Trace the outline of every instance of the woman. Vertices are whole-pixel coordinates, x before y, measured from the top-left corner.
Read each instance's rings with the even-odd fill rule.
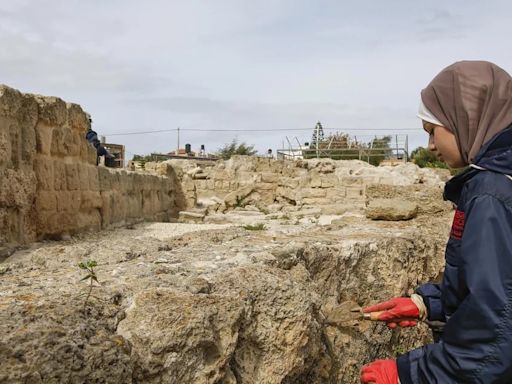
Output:
[[[414,350],[394,360],[379,360],[362,368],[361,383],[392,384],[431,383],[512,383],[512,79],[508,73],[492,63],[480,61],[466,61],[453,64],[440,72],[422,92],[419,116],[429,137],[429,149],[436,152],[439,158],[454,168],[470,166],[446,184],[444,195],[457,206],[445,256],[445,273],[441,284],[428,284],[421,286],[411,298],[397,298],[364,309],[365,312],[384,311],[379,317],[392,328],[399,326],[414,326],[417,320],[445,321],[444,331],[437,342]]]

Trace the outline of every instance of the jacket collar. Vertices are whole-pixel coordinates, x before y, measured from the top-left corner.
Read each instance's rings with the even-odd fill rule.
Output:
[[[497,134],[483,146],[473,161],[474,167],[469,167],[448,181],[445,186],[444,193],[444,199],[449,200],[457,204],[464,184],[479,172],[483,170],[490,171],[507,175],[512,175],[512,125]]]

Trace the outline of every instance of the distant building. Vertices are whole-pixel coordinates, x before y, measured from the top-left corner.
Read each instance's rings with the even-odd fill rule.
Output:
[[[101,143],[107,150],[110,154],[115,157],[111,159],[105,159],[105,165],[109,167],[118,168],[123,168],[125,163],[125,146],[123,145],[117,144]]]

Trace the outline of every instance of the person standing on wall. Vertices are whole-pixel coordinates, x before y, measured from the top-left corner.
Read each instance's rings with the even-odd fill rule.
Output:
[[[482,61],[462,61],[451,65],[440,72],[421,93],[419,116],[429,137],[429,149],[451,168],[468,167],[446,183],[444,197],[457,206],[445,255],[445,272],[441,284],[427,284],[420,286],[413,296],[396,298],[363,309],[365,313],[383,311],[377,318],[386,322],[389,328],[414,326],[419,320],[440,321],[445,323],[444,329],[436,342],[411,351],[393,360],[379,360],[362,367],[361,382],[380,384],[441,383],[512,383],[512,77],[493,63]]]
[[[86,113],[87,118],[89,122],[89,127],[85,137],[96,149],[97,153],[97,165],[98,165],[100,161],[99,160],[103,155],[106,160],[108,159],[112,159],[115,157],[114,156],[110,154],[104,146],[102,146],[100,140],[99,140],[96,132],[92,130],[91,125],[92,127],[92,119],[89,113]]]

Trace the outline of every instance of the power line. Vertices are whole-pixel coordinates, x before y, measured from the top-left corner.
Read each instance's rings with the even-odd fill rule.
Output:
[[[155,133],[181,132],[185,131],[194,132],[267,132],[296,131],[311,131],[313,128],[286,128],[264,129],[212,129],[177,128],[173,129],[157,130],[120,133],[104,133],[105,136],[114,136],[135,135]],[[378,131],[416,131],[421,132],[422,128],[394,128],[392,129],[382,128],[323,128],[324,130],[349,131],[353,132]]]

